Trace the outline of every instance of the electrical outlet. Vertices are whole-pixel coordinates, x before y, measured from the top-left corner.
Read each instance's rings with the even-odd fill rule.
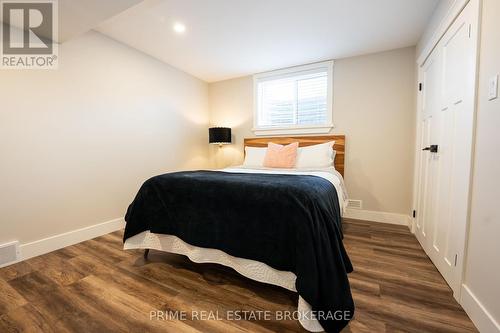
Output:
[[[490,79],[489,84],[489,90],[488,97],[489,101],[491,101],[497,98],[498,98],[498,75],[496,75]]]

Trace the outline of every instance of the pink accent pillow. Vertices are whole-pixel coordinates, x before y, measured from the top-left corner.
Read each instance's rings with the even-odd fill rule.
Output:
[[[300,143],[296,142],[285,146],[277,144],[272,143],[268,143],[268,146],[264,161],[264,167],[275,168],[294,168],[296,163],[297,155],[297,150]]]

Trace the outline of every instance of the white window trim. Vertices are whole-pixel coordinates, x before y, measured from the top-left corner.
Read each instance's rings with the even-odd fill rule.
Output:
[[[314,134],[329,133],[334,126],[333,123],[333,74],[334,60],[292,67],[253,75],[254,102],[253,100],[254,118],[254,122],[252,130],[256,136],[271,135],[298,134]],[[308,71],[318,69],[324,69],[327,68],[327,88],[327,122],[323,125],[301,125],[282,127],[260,127],[257,125],[258,109],[258,83],[263,80],[275,78],[282,78],[295,75],[303,71]]]

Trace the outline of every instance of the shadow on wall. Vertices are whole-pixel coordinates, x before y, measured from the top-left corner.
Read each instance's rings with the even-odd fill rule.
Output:
[[[347,158],[345,162],[346,163],[345,170],[346,170],[345,177],[345,181],[348,191],[348,195],[350,199],[363,200],[363,209],[372,210],[376,211],[381,209],[380,201],[377,198],[373,193],[375,192],[373,185],[370,181],[370,177],[368,177],[365,171],[365,164],[360,158],[351,159]],[[351,173],[350,170],[356,170],[356,177],[351,177]]]
[[[167,121],[170,124],[177,124],[174,126],[169,126],[165,132],[165,123],[159,125],[164,133],[162,137],[162,145],[166,148],[162,155],[164,162],[160,167],[159,174],[176,171],[205,169],[211,167],[210,155],[206,148],[206,142],[204,134],[208,125],[208,115],[205,115],[196,117],[196,112],[179,107],[172,110],[164,110],[164,113],[176,118]],[[192,129],[186,133],[186,128]]]

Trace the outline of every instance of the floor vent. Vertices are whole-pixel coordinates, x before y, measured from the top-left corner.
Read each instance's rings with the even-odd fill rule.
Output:
[[[353,200],[349,199],[348,202],[347,208],[352,209],[362,209],[362,201],[360,200]]]
[[[0,244],[0,267],[3,267],[15,262],[19,260],[20,255],[19,254],[19,244],[18,240],[13,242],[5,243],[4,244]]]

